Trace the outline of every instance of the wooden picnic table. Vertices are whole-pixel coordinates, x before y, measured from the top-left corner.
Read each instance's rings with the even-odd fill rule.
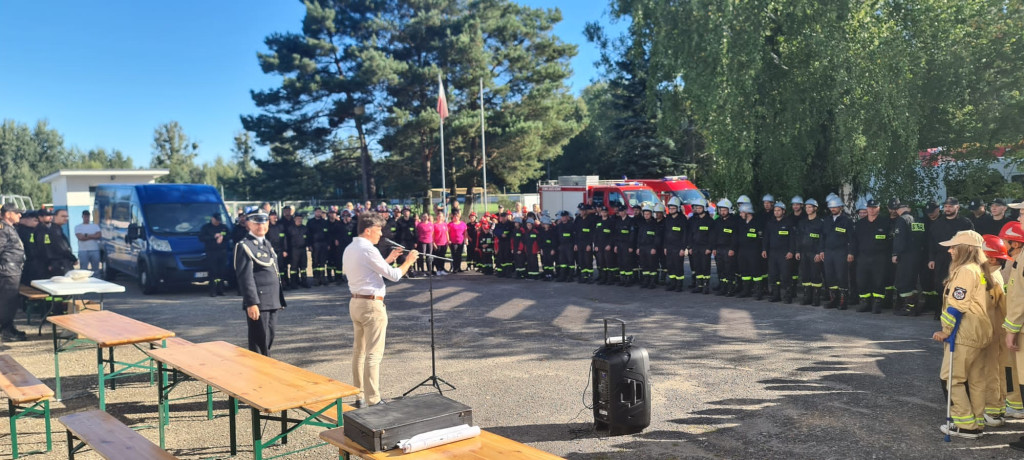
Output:
[[[344,428],[335,428],[320,433],[320,438],[339,448],[341,456],[345,458],[354,455],[366,460],[390,459],[413,460],[420,460],[441,458],[451,460],[480,460],[489,459],[512,460],[543,460],[562,459],[555,455],[484,430],[476,437],[407,454],[400,449],[378,452],[370,452],[344,435]]]
[[[229,432],[231,455],[237,454],[236,429],[236,416],[239,401],[249,406],[252,412],[254,459],[262,460],[262,450],[280,441],[287,445],[287,435],[301,426],[308,425],[331,428],[343,425],[341,398],[358,394],[358,388],[222,341],[217,341],[149,350],[145,352],[156,361],[159,373],[160,446],[164,447],[164,427],[169,421],[169,393],[177,384],[167,382],[167,366],[215,388],[229,397]],[[281,422],[281,434],[263,443],[261,424],[263,420]],[[302,419],[289,418],[286,411],[315,405],[319,410]],[[335,423],[319,421],[318,417],[327,410],[335,410]]]
[[[53,331],[54,359],[56,382],[56,398],[60,401],[62,393],[59,354],[75,350],[95,347],[97,354],[99,408],[105,411],[105,387],[109,382],[111,389],[116,389],[115,379],[134,374],[125,372],[132,369],[140,369],[150,373],[152,383],[152,371],[155,370],[148,358],[132,363],[114,361],[114,349],[119,346],[132,345],[144,352],[138,345],[154,341],[161,341],[175,335],[175,333],[110,311],[84,311],[80,313],[48,317]],[[60,336],[57,330],[58,326],[73,333],[70,337]],[[106,359],[103,352],[105,348],[108,352]],[[109,374],[105,369],[109,365]]]

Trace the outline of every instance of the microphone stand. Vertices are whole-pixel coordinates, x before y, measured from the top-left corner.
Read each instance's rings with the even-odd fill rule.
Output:
[[[430,315],[431,363],[431,375],[423,381],[407,391],[402,396],[403,398],[420,387],[428,386],[435,388],[443,397],[443,392],[440,384],[444,384],[451,390],[455,390],[456,387],[443,379],[437,376],[436,369],[435,337],[434,324],[434,297],[432,285],[432,280],[434,276],[429,269],[427,271],[429,296],[430,310]],[[428,258],[444,260],[452,263],[453,259],[437,256],[431,254],[421,253],[420,255]]]

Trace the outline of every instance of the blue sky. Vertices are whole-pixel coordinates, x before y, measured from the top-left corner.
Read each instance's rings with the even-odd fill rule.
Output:
[[[0,1],[0,117],[31,125],[43,118],[64,135],[66,144],[86,150],[98,147],[120,149],[134,159],[136,166],[149,166],[153,131],[158,125],[175,119],[183,126],[185,133],[200,144],[200,162],[213,161],[218,155],[229,158],[233,135],[242,130],[239,115],[257,112],[248,91],[276,86],[278,80],[260,72],[255,53],[264,50],[263,39],[272,32],[298,31],[305,11],[300,1],[276,0],[249,0],[242,2],[184,0],[165,2],[110,0],[101,2],[71,1]],[[576,94],[599,75],[593,64],[599,53],[582,35],[583,27],[589,21],[608,23],[606,3],[578,0],[520,0],[524,5],[561,8],[563,19],[554,32],[565,41],[579,45],[579,54],[572,62],[574,77],[568,82]]]

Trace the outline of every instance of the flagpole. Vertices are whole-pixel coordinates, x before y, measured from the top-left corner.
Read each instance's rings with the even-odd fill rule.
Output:
[[[481,76],[480,81],[480,99],[481,135],[482,157],[483,181],[482,202],[483,200],[483,211],[480,215],[487,212],[487,179],[486,158],[485,135],[485,119],[484,110],[483,87],[483,81]]]
[[[447,218],[448,206],[446,199],[446,178],[445,180],[446,172],[445,165],[443,124],[444,120],[444,116],[441,116],[439,125],[440,135],[441,172],[442,188],[441,196],[443,208]],[[443,86],[441,73],[439,72],[438,80],[440,89],[443,96]]]

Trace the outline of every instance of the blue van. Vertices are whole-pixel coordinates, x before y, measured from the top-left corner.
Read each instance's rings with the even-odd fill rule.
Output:
[[[218,191],[213,186],[192,184],[146,184],[140,185],[102,184],[96,187],[94,205],[95,219],[101,230],[101,255],[104,279],[111,280],[120,272],[136,278],[144,294],[152,294],[162,287],[208,281],[205,249],[198,236],[201,227],[208,222],[212,214],[219,212],[230,233],[232,222]]]

